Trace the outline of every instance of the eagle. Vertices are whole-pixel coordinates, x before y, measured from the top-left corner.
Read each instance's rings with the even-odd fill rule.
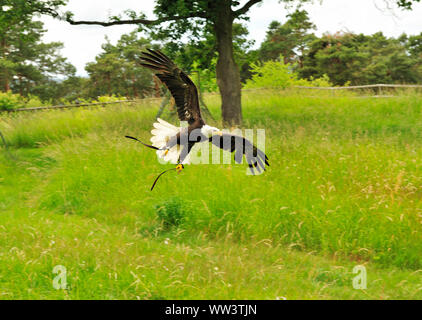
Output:
[[[158,180],[163,174],[174,169],[179,173],[184,169],[186,164],[190,164],[190,153],[193,146],[197,143],[208,142],[226,151],[234,153],[234,158],[236,163],[240,164],[244,156],[252,174],[261,173],[266,170],[266,166],[269,166],[268,157],[250,141],[241,136],[223,132],[217,128],[207,125],[201,115],[198,93],[196,86],[186,73],[183,71],[164,54],[158,50],[146,49],[148,50],[141,53],[140,64],[144,67],[153,70],[157,78],[167,87],[174,99],[179,120],[188,124],[184,127],[177,127],[159,118],[153,125],[151,145],[144,143],[138,139],[131,136],[125,137],[137,141],[149,148],[156,150],[157,156],[167,162],[178,165],[174,168],[162,172],[156,179],[151,188],[152,191]]]

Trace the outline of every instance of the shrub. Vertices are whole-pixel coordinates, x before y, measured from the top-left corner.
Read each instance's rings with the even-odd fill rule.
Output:
[[[311,77],[310,80],[304,79],[300,79],[296,81],[295,85],[300,86],[304,86],[323,87],[329,87],[333,86],[329,79],[328,75],[324,74],[321,78],[316,78]]]
[[[24,107],[25,106],[25,102],[23,97],[17,94],[14,94],[10,92],[0,92],[0,111],[4,111],[11,110]]]
[[[252,78],[247,81],[245,88],[281,88],[283,89],[294,86],[313,86],[324,87],[331,86],[328,76],[324,75],[322,78],[306,80],[307,79],[298,79],[298,75],[295,71],[295,65],[289,64],[285,64],[281,56],[279,61],[272,61],[274,60],[267,61],[262,64],[252,64],[251,67],[253,74]]]
[[[28,98],[25,99],[25,103],[24,107],[28,108],[35,107],[39,107],[45,105],[52,105],[52,102],[50,101],[46,101],[43,103],[40,99],[39,97],[33,95],[29,95]]]
[[[177,198],[172,198],[160,204],[157,204],[155,207],[157,215],[162,221],[165,228],[169,228],[171,227],[180,225],[185,215],[183,206],[181,201]]]
[[[9,91],[10,92],[0,92],[0,111],[4,111],[28,107],[38,107],[43,105],[43,104],[40,99],[36,96],[30,95],[30,96],[26,98],[18,94],[13,94],[13,93]]]
[[[270,87],[285,88],[289,87],[293,85],[296,79],[296,75],[293,71],[291,66],[280,61],[268,61],[262,64],[255,64],[254,62],[251,66],[251,70],[253,73],[252,79],[248,80],[245,87],[248,88],[255,88]]]
[[[128,98],[124,97],[117,96],[113,94],[114,95],[108,96],[99,96],[97,99],[97,101],[93,100],[92,103],[99,102],[113,102],[123,100],[128,100],[126,99]]]

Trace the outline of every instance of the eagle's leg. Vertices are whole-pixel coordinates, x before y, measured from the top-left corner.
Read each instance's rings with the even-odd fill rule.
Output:
[[[184,169],[184,165],[180,163],[176,166],[176,170],[178,174],[179,173]]]
[[[182,164],[184,159],[181,159],[181,155],[183,154],[179,155],[179,158],[177,162],[178,163],[176,167],[176,172],[178,173],[182,173],[180,172],[184,169],[184,165]]]

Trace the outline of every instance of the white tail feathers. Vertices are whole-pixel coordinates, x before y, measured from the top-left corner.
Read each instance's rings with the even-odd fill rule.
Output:
[[[156,147],[161,149],[165,148],[167,143],[170,139],[172,137],[179,133],[181,129],[180,127],[177,127],[157,117],[157,122],[153,123],[154,128],[151,132],[153,136],[151,139],[152,145]],[[158,157],[164,159],[164,161],[169,162],[173,164],[178,164],[180,153],[180,145],[176,145],[168,150],[157,150],[156,152]],[[183,162],[183,164],[190,164],[189,156],[187,156]]]

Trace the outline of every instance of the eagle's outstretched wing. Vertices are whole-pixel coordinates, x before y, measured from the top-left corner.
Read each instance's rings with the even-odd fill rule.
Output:
[[[196,121],[203,122],[201,117],[197,89],[195,85],[185,72],[180,69],[166,56],[158,50],[147,49],[149,52],[142,52],[141,61],[141,65],[156,71],[155,75],[167,86],[175,100],[180,121],[187,121],[189,125],[190,125]]]
[[[233,135],[228,133],[224,133],[221,135],[215,135],[209,138],[209,141],[214,145],[226,151],[235,152],[234,157],[236,162],[240,164],[242,161],[243,155],[245,155],[246,161],[252,173],[255,174],[254,169],[256,169],[259,173],[266,170],[266,166],[269,166],[268,158],[263,151],[259,149],[248,140],[241,136]]]

